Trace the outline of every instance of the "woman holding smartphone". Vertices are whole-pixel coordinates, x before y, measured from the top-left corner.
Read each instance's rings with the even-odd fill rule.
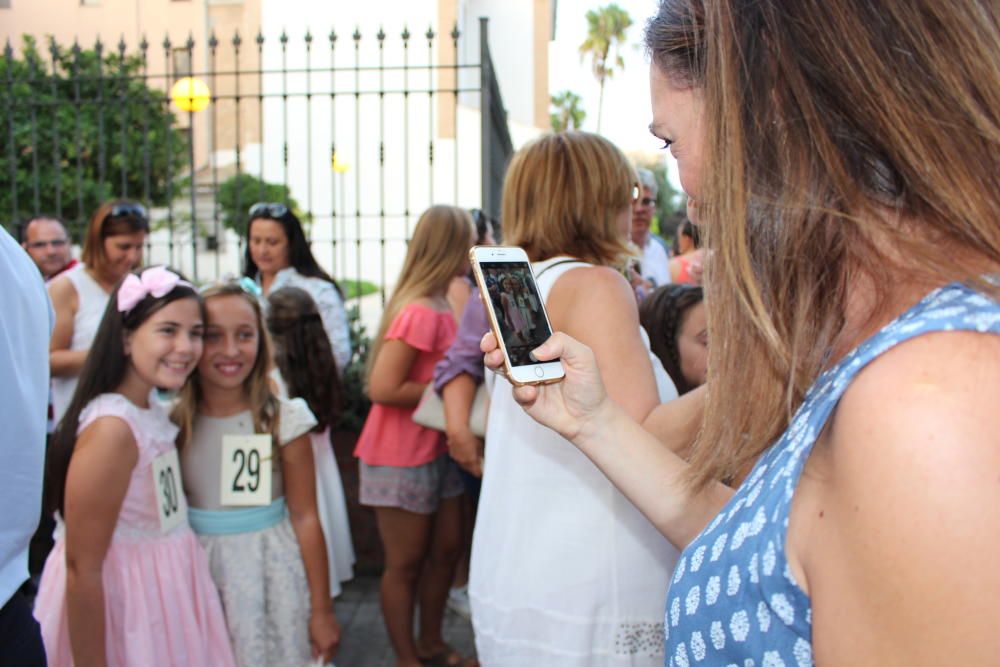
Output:
[[[662,595],[678,553],[571,443],[532,421],[513,400],[506,380],[495,375],[486,379],[491,388],[483,484],[473,542],[470,595],[478,652],[483,665],[533,664],[560,667],[570,665],[663,665]],[[666,379],[663,393],[658,393],[653,361],[640,331],[636,302],[628,283],[614,267],[626,253],[634,178],[631,166],[617,148],[596,134],[569,132],[542,137],[515,154],[508,170],[503,195],[505,243],[522,247],[533,264],[538,291],[554,329],[571,332],[593,346],[612,395],[633,419],[642,420],[660,401],[676,395]]]

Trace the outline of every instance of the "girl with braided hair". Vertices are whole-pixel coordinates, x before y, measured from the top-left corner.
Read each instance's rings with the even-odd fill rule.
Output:
[[[707,376],[708,348],[708,338],[705,307],[702,288],[697,286],[670,284],[656,289],[640,305],[639,314],[641,323],[649,335],[651,350],[660,360],[673,381],[680,396],[704,384]]]

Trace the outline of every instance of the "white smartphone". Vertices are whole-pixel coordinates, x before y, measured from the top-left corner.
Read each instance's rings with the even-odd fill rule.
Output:
[[[514,385],[552,383],[564,378],[564,369],[559,359],[540,363],[530,356],[530,352],[550,337],[552,330],[534,278],[529,260],[522,248],[509,246],[475,246],[470,251],[470,260],[492,328],[503,352],[506,372]]]

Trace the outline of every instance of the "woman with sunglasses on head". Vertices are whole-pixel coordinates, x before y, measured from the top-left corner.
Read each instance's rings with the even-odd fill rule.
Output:
[[[309,293],[319,309],[339,371],[342,375],[351,357],[350,337],[343,297],[338,285],[319,265],[312,253],[298,217],[283,203],[256,203],[249,210],[244,275],[258,282],[263,292],[262,306],[267,307],[266,297],[273,291],[286,287],[297,287]]]
[[[58,424],[69,404],[110,294],[114,287],[128,272],[141,264],[142,248],[149,230],[148,215],[144,207],[130,201],[114,200],[102,204],[94,213],[86,230],[81,264],[53,279],[47,286],[56,317],[50,344],[50,363],[52,379],[52,398],[54,423]]]

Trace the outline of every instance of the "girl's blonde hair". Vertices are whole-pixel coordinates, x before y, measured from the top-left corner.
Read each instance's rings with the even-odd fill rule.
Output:
[[[420,217],[408,246],[407,252],[397,285],[383,312],[378,332],[369,356],[366,376],[370,377],[371,370],[383,342],[384,335],[394,319],[405,306],[417,299],[445,292],[451,280],[460,274],[462,269],[468,265],[468,252],[475,238],[475,227],[469,213],[463,209],[444,205],[436,205],[426,210]]]
[[[630,254],[626,245],[627,239],[618,228],[617,217],[631,205],[633,188],[637,187],[637,176],[632,166],[618,148],[601,136],[584,132],[571,131],[545,135],[526,145],[513,156],[505,178],[502,200],[502,215],[505,243],[522,247],[532,261],[541,261],[558,255],[567,255],[599,265],[619,265]]]
[[[257,355],[252,370],[243,384],[251,412],[255,432],[277,435],[279,427],[278,401],[271,387],[269,376],[271,365],[271,345],[258,299],[246,291],[235,281],[209,287],[201,292],[207,314],[207,305],[213,298],[234,297],[243,299],[253,309],[258,335]],[[193,434],[193,424],[203,393],[199,372],[196,367],[180,392],[178,400],[172,412],[171,418],[180,428],[176,445],[181,448],[189,442]],[[211,324],[206,320],[206,328]]]
[[[900,274],[908,273],[914,286],[966,281],[995,296],[998,291],[978,275],[983,266],[1000,263],[1000,31],[993,0],[804,0],[748,3],[741,0],[661,0],[658,14],[648,23],[645,40],[654,64],[677,86],[693,86],[703,98],[708,143],[698,212],[711,254],[705,281],[712,343],[705,423],[691,461],[693,487],[700,488],[711,480],[738,478],[778,438],[826,363],[847,321],[848,293],[862,282],[873,286],[876,302],[869,313],[868,329],[884,318]]]

